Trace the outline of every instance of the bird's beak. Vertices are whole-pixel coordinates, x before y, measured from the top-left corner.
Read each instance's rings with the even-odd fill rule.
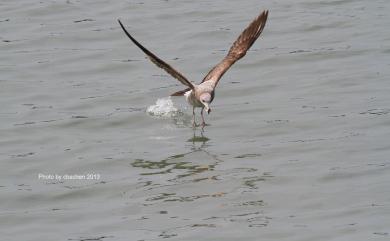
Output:
[[[205,107],[205,111],[209,114],[211,111],[210,107],[209,107],[208,103],[203,103]]]

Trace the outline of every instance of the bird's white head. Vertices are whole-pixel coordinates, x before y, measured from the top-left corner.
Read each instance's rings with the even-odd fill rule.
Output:
[[[212,98],[210,93],[204,93],[200,95],[200,102],[204,105],[205,111],[209,114],[211,112],[211,108],[209,106],[210,102],[211,104]]]

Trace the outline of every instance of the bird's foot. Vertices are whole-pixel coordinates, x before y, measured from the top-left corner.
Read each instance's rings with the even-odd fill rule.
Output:
[[[202,130],[205,126],[209,126],[209,124],[207,124],[203,121],[201,124],[197,124],[194,120],[192,123],[192,127],[194,128],[198,127],[202,127]]]

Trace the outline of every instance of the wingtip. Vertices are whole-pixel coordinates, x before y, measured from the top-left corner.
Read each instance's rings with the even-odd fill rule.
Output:
[[[269,13],[268,9],[264,10],[263,11],[259,17],[264,23],[267,21],[268,17],[268,13]]]
[[[261,14],[262,16],[263,14],[266,18],[268,16],[269,10],[267,9],[265,10],[263,10]]]

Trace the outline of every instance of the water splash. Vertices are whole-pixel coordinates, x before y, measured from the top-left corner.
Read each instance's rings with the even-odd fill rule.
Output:
[[[166,98],[157,99],[155,105],[152,105],[147,108],[146,112],[150,115],[160,117],[170,118],[171,117],[176,117],[180,115],[181,113],[178,108],[175,107],[172,100],[171,101],[171,97],[164,97]]]

